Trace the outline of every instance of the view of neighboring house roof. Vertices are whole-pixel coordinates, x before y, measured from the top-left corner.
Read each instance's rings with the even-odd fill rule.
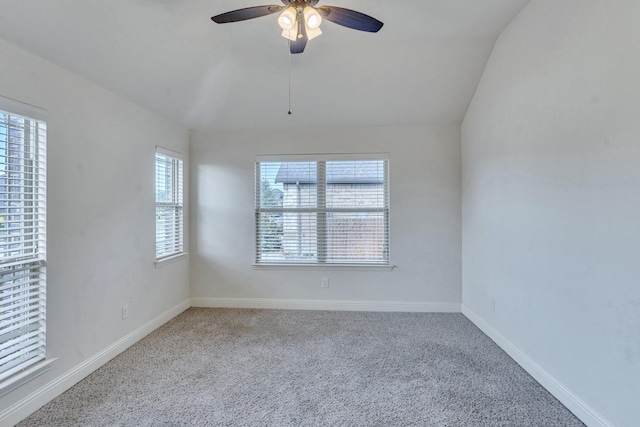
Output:
[[[338,162],[327,162],[326,171],[326,182],[329,184],[382,184],[384,181],[383,161],[340,161]],[[283,162],[280,166],[275,181],[277,183],[291,184],[293,183],[308,184],[317,182],[315,162],[293,162],[289,163]]]

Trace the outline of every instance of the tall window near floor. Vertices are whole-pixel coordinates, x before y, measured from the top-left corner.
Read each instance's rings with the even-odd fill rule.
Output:
[[[43,111],[0,97],[0,388],[27,376],[45,360],[46,353],[45,328],[46,317],[45,313],[46,207],[46,127]]]
[[[156,196],[156,261],[161,261],[184,253],[183,182],[183,162],[181,154],[158,147],[157,146],[155,168]]]
[[[389,187],[388,160],[377,155],[318,155],[314,156],[261,156],[256,163],[255,199],[256,241],[256,264],[389,265]]]

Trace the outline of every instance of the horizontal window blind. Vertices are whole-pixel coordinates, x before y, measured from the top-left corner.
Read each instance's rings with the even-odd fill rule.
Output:
[[[389,193],[387,160],[321,160],[317,161],[264,161],[256,163],[256,262],[260,264],[277,263],[349,264],[389,264]]]
[[[44,359],[46,354],[45,324],[46,318],[45,306],[46,296],[45,282],[46,232],[46,122],[0,110],[0,382]]]
[[[326,163],[326,177],[325,194],[319,197],[326,199],[326,232],[327,236],[326,259],[329,263],[345,262],[350,263],[388,263],[388,183],[386,177],[386,161],[334,161]]]
[[[156,156],[156,261],[184,252],[183,209],[183,164],[182,159],[163,150],[157,150]]]

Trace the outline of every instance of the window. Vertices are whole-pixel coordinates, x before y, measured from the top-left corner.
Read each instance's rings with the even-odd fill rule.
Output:
[[[183,162],[180,154],[157,147],[156,154],[156,166],[155,170],[156,180],[156,261],[161,261],[173,256],[182,254],[184,250],[183,245]]]
[[[46,319],[45,310],[46,200],[46,126],[43,111],[0,97],[0,385],[4,386],[14,381],[44,360],[46,355],[45,326]]]
[[[347,264],[389,265],[389,205],[388,160],[379,157],[371,159],[360,156],[353,159],[346,156],[314,156],[310,158],[289,156],[272,159],[265,157],[256,162],[256,264]]]

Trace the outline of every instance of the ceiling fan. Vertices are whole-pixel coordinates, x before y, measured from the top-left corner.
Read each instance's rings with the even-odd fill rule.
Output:
[[[307,42],[321,34],[320,25],[323,19],[353,29],[369,32],[377,32],[382,28],[383,23],[368,15],[349,9],[332,6],[326,6],[314,7],[320,0],[281,0],[284,5],[265,5],[245,8],[231,11],[214,16],[210,19],[219,24],[242,21],[268,15],[282,11],[278,19],[279,24],[283,31],[282,36],[290,40],[290,53],[295,54],[302,53],[306,46]]]

